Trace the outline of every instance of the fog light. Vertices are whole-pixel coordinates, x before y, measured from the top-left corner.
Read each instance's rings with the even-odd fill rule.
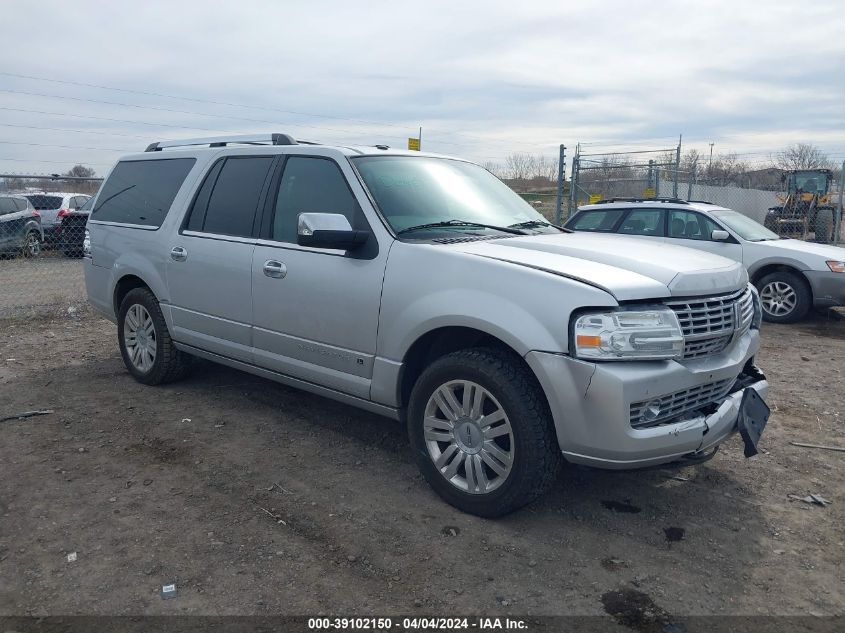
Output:
[[[642,413],[642,417],[643,421],[648,422],[654,421],[660,415],[661,411],[661,404],[659,400],[653,400],[646,403]]]

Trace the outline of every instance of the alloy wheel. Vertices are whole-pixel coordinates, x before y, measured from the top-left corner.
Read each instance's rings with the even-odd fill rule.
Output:
[[[764,286],[760,294],[762,306],[765,311],[774,316],[781,317],[788,315],[795,309],[798,302],[797,294],[792,286],[782,281],[772,281]]]
[[[135,368],[142,372],[147,372],[152,368],[156,358],[157,344],[155,328],[153,320],[146,308],[139,304],[133,304],[126,313],[124,321],[124,345],[129,358]]]
[[[24,255],[27,257],[37,257],[41,251],[41,244],[38,236],[34,233],[28,233],[24,246]]]
[[[463,380],[455,380],[442,385],[433,392],[426,404],[423,425],[425,443],[430,457],[439,473],[456,488],[472,494],[484,494],[492,492],[506,481],[513,467],[514,451],[514,440],[512,426],[505,410],[489,391],[475,382]]]

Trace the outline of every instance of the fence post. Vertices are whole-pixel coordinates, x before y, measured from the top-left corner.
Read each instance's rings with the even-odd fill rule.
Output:
[[[691,171],[688,175],[688,184],[687,201],[692,200],[693,185],[695,178],[697,170],[697,163],[693,163],[691,167]]]
[[[580,162],[579,154],[580,150],[580,146],[576,145],[575,155],[573,159],[570,183],[570,192],[568,209],[567,214],[567,218],[571,217],[577,209],[577,197],[578,173]]]
[[[676,151],[676,158],[674,168],[673,193],[673,198],[677,199],[678,197],[679,169],[681,157],[681,137],[679,137],[679,142]]]
[[[843,195],[845,192],[845,160],[843,160],[840,175],[838,203],[838,211],[834,223],[834,235],[833,244],[838,245],[840,241],[841,224],[843,209]]]
[[[559,147],[559,162],[558,171],[557,192],[555,212],[555,223],[560,225],[562,212],[562,203],[564,187],[565,169],[565,147],[562,143]]]

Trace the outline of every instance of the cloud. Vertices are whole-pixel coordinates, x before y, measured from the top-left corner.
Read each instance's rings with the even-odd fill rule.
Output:
[[[0,140],[0,171],[54,171],[65,161],[90,163],[101,173],[125,150],[136,150],[157,139],[264,130],[292,131],[296,136],[330,142],[402,145],[422,125],[424,149],[501,162],[512,151],[554,154],[559,143],[594,142],[666,146],[683,133],[686,146],[740,152],[760,161],[789,142],[806,141],[818,144],[836,158],[845,158],[845,84],[841,77],[845,61],[845,19],[839,3],[831,0],[798,6],[793,2],[628,2],[560,3],[538,2],[342,2],[319,0],[308,3],[251,2],[107,3],[80,0],[76,2],[13,3],[3,12],[7,24],[1,72],[72,82],[60,83],[0,74]],[[84,86],[77,83],[106,86],[127,92]]]

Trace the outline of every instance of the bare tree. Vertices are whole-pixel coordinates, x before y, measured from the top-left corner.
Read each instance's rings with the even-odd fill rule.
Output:
[[[740,186],[747,184],[747,180],[746,175],[749,170],[748,164],[744,161],[740,160],[735,153],[729,153],[715,157],[711,163],[708,162],[706,173],[709,184],[720,186],[727,186],[731,185]]]
[[[94,169],[84,166],[80,164],[77,164],[64,174],[63,175],[71,177],[76,177],[89,178],[94,177],[96,173]]]
[[[506,171],[509,178],[516,180],[524,180],[529,177],[530,165],[532,158],[529,154],[516,152],[507,156],[505,160]]]
[[[828,155],[823,152],[820,148],[808,143],[798,143],[789,146],[776,154],[773,161],[775,166],[785,170],[806,169],[827,168],[831,168],[831,161]]]
[[[701,166],[701,156],[697,149],[690,149],[681,157],[680,170],[686,174],[690,174]]]
[[[501,166],[498,162],[488,160],[481,164],[483,168],[500,178],[502,178],[504,175],[501,168]]]

